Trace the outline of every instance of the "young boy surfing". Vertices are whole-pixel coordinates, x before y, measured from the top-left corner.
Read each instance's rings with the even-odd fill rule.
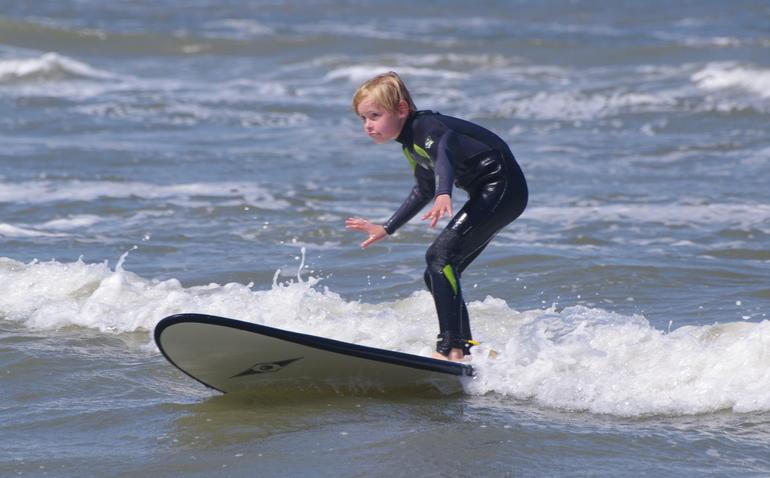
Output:
[[[491,131],[473,123],[427,110],[418,111],[404,83],[396,73],[390,72],[375,77],[362,84],[354,94],[353,109],[362,121],[365,132],[378,144],[394,140],[400,143],[414,173],[416,184],[398,209],[383,226],[358,217],[346,219],[346,228],[363,232],[369,237],[360,245],[364,248],[391,235],[433,200],[432,208],[421,218],[429,221],[432,228],[444,216],[453,217],[427,250],[424,280],[434,299],[439,321],[439,332],[434,358],[461,361],[475,343],[472,339],[467,308],[462,295],[460,280],[462,272],[482,251],[498,231],[521,215],[527,205],[528,191],[524,176],[506,143]],[[451,202],[453,184],[469,193],[469,199],[454,217]]]

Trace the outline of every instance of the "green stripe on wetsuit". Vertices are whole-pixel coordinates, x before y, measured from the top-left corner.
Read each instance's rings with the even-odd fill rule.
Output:
[[[404,155],[408,161],[412,171],[414,171],[418,163],[409,151],[405,145],[402,149]],[[430,159],[429,153],[415,143],[412,146],[415,153],[425,159]]]
[[[442,270],[444,275],[450,284],[455,296],[458,294],[459,288],[456,276],[451,265],[447,264]]]
[[[413,173],[416,168],[417,164],[411,154],[405,146],[402,150],[404,155],[408,161]]]

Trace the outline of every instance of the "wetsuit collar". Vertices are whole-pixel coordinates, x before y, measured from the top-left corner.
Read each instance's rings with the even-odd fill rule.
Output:
[[[418,112],[410,112],[403,125],[398,137],[397,136],[396,141],[400,143],[404,146],[410,145],[411,147],[413,134],[412,129],[412,123],[414,119]]]
[[[433,114],[432,110],[421,110],[419,111],[415,111],[410,113],[407,118],[398,137],[395,140],[405,146],[411,147],[413,143],[413,133],[412,124],[415,118],[418,116],[426,114]]]

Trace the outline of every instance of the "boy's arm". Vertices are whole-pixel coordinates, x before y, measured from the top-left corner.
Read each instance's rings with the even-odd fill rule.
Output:
[[[432,199],[435,186],[433,172],[417,166],[415,170],[416,183],[409,195],[400,207],[384,225],[374,224],[363,218],[355,217],[346,219],[346,229],[355,230],[368,234],[368,238],[361,244],[362,249],[383,239],[394,232],[418,213]]]
[[[432,171],[426,169],[418,165],[415,168],[415,173],[416,183],[408,196],[399,208],[384,225],[385,230],[389,235],[392,234],[411,219],[426,205],[433,199],[435,190],[435,179]]]
[[[436,187],[435,196],[446,194],[451,196],[455,175],[451,160],[451,149],[454,143],[455,137],[455,133],[451,131],[447,131],[441,138],[437,146],[435,169],[436,183]]]

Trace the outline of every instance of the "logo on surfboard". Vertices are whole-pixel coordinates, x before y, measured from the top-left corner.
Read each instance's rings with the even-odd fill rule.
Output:
[[[264,362],[258,363],[246,370],[229,378],[235,378],[250,375],[278,372],[288,365],[302,359],[303,357],[296,358],[273,362]]]

